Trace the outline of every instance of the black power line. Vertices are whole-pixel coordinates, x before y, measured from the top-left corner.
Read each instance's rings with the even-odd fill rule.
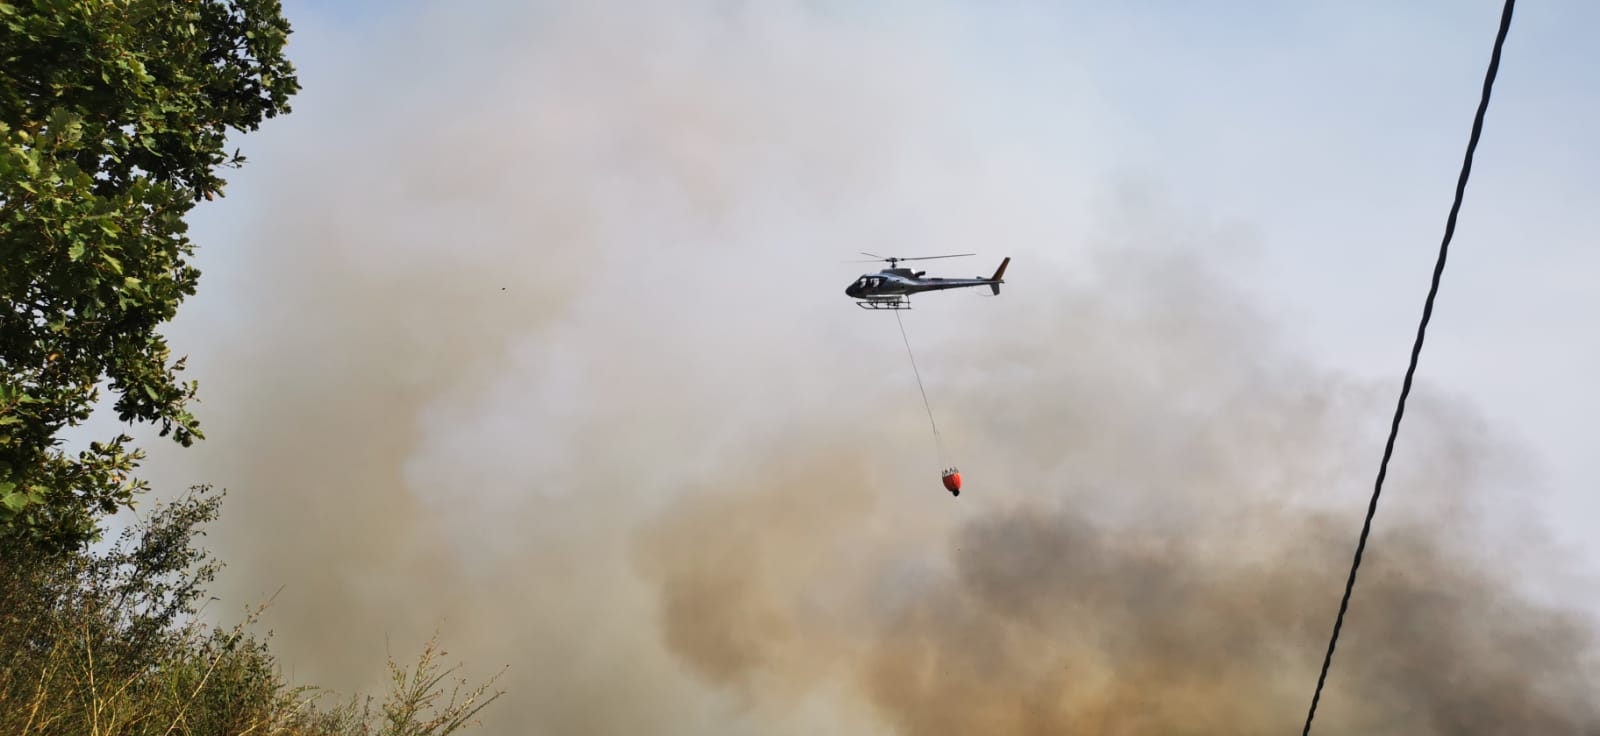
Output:
[[[1370,531],[1405,407],[1406,399],[1411,389],[1426,331],[1431,315],[1471,169],[1473,155],[1479,140],[1504,44],[1513,14],[1514,0],[1506,0],[1483,86],[1481,100],[1477,110],[1440,249],[1401,392],[1367,512],[1339,610],[1301,736],[1308,736],[1326,679]]]

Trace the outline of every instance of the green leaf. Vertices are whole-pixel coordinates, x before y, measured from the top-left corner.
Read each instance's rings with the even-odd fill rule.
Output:
[[[11,492],[0,498],[0,502],[8,509],[14,512],[20,511],[28,505],[28,499],[26,495],[21,493]]]
[[[187,407],[194,395],[180,390],[175,366],[168,365],[162,332],[198,283],[185,215],[211,194],[220,193],[219,168],[228,163],[225,130],[255,130],[261,121],[289,112],[288,99],[300,90],[294,68],[284,54],[287,25],[278,0],[202,3],[143,0],[88,2],[81,0],[0,0],[0,165],[1,239],[0,278],[11,301],[41,308],[43,318],[0,321],[0,384],[12,397],[0,402],[0,463],[10,468],[0,476],[16,483],[0,495],[0,546],[15,540],[57,540],[68,549],[93,539],[105,514],[143,488],[113,482],[103,471],[106,458],[66,452],[62,431],[87,419],[99,404],[97,385],[127,387],[114,408],[120,421],[171,427],[175,441],[186,445],[199,436]],[[15,488],[27,487],[35,502],[62,505],[39,517],[41,526],[23,526],[10,511],[29,498]],[[136,447],[116,450],[131,459]]]

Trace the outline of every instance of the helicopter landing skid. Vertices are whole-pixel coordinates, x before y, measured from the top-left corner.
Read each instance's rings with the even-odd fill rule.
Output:
[[[856,302],[857,306],[869,310],[907,310],[911,309],[910,301],[901,296],[889,299],[876,299],[860,301]]]

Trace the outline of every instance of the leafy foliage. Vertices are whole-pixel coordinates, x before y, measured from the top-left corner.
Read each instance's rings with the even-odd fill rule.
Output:
[[[124,434],[72,456],[60,449],[62,429],[85,422],[99,400],[100,383],[108,380],[121,422],[151,422],[186,447],[203,434],[189,407],[197,385],[177,380],[185,361],[173,360],[160,328],[195,289],[200,272],[185,260],[194,252],[183,218],[197,202],[223,193],[219,167],[243,165],[244,157],[224,151],[229,129],[247,131],[290,109],[287,101],[300,87],[284,51],[290,29],[277,0],[0,0],[0,291],[7,305],[0,309],[0,535],[59,550],[76,548],[97,537],[97,519],[131,503],[146,486],[131,475],[143,455]]]
[[[265,643],[245,633],[262,608],[231,629],[212,629],[197,620],[218,565],[193,545],[202,525],[216,517],[220,502],[202,486],[123,534],[111,550],[92,554],[85,543],[99,538],[99,519],[131,504],[147,485],[131,476],[143,454],[124,433],[72,455],[62,450],[62,431],[87,421],[107,383],[120,422],[150,422],[185,447],[204,436],[190,408],[197,386],[177,380],[185,361],[173,358],[160,329],[195,290],[200,273],[186,260],[194,254],[184,218],[197,203],[223,193],[219,168],[243,165],[244,157],[224,150],[229,131],[254,131],[265,119],[286,113],[299,84],[284,53],[289,30],[278,0],[0,0],[0,291],[6,302],[0,309],[0,733],[30,736],[242,734],[305,736],[443,736],[458,730],[500,693],[485,697],[489,683],[441,702],[445,677],[431,641],[412,673],[390,661],[395,689],[375,714],[371,701],[319,708],[319,690],[286,685]]]
[[[0,732],[30,736],[121,736],[258,733],[297,736],[447,736],[471,724],[472,717],[501,694],[487,692],[493,680],[441,703],[443,681],[454,669],[439,669],[437,647],[430,641],[412,673],[390,661],[393,689],[375,712],[370,698],[325,708],[316,703],[325,693],[310,687],[288,687],[265,644],[244,631],[265,609],[259,608],[231,629],[211,629],[196,621],[217,564],[192,545],[201,525],[216,518],[220,498],[201,486],[122,535],[113,550],[96,556],[79,553],[45,555],[26,547],[0,548]]]

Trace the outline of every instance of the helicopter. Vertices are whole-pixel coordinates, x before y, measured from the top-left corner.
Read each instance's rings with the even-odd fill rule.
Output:
[[[845,294],[855,300],[860,308],[876,310],[910,310],[909,295],[916,293],[988,285],[994,295],[999,295],[1004,274],[1011,258],[1006,256],[991,277],[957,278],[923,278],[927,272],[895,267],[898,262],[972,256],[976,254],[959,254],[921,257],[884,257],[862,252],[876,261],[887,261],[890,267],[875,274],[864,274],[845,289]]]

